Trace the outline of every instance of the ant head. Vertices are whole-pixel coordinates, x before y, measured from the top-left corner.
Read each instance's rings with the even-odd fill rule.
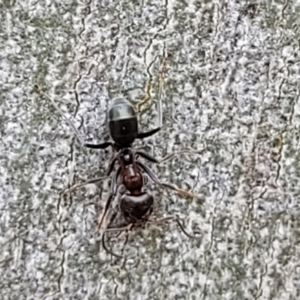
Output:
[[[113,100],[112,99],[112,104],[110,107],[108,115],[110,121],[117,121],[119,120],[131,118],[135,118],[136,117],[136,113],[133,106],[129,101],[124,98],[117,98]]]

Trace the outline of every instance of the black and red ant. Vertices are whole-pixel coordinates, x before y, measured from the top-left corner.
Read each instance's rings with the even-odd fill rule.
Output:
[[[179,154],[184,152],[193,153],[201,153],[201,150],[195,151],[187,150],[171,154],[160,160],[142,151],[135,151],[132,146],[133,142],[137,139],[143,139],[151,136],[158,132],[162,127],[161,90],[159,90],[158,104],[159,126],[156,128],[146,132],[139,132],[137,113],[134,107],[130,102],[123,98],[118,98],[113,100],[107,116],[109,133],[112,141],[98,144],[92,144],[83,142],[83,146],[93,149],[104,149],[112,146],[115,154],[109,166],[106,176],[94,179],[72,187],[64,191],[64,193],[70,192],[79,187],[89,183],[96,183],[109,177],[113,171],[117,162],[118,164],[117,169],[112,177],[111,187],[111,191],[102,213],[98,226],[101,229],[112,202],[116,196],[120,184],[124,186],[127,191],[121,197],[119,201],[119,209],[123,216],[126,223],[114,228],[106,228],[102,237],[103,245],[106,250],[119,258],[119,256],[113,253],[106,248],[104,242],[104,235],[108,232],[124,231],[136,226],[148,223],[159,223],[174,219],[185,234],[191,238],[195,237],[187,233],[177,217],[173,216],[154,221],[149,221],[149,217],[152,213],[154,201],[153,195],[148,192],[144,189],[145,186],[144,173],[155,183],[159,185],[173,190],[187,197],[194,198],[195,195],[185,190],[180,189],[174,185],[160,181],[150,168],[137,159],[139,156],[153,163],[160,163],[170,159]],[[63,114],[51,98],[36,85],[37,92],[52,102],[54,106],[67,121],[74,131],[80,141],[82,140],[74,124],[66,117]]]

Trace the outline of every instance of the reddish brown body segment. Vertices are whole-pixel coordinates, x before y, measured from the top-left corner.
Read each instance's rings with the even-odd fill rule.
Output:
[[[139,222],[146,219],[150,215],[152,211],[153,202],[153,196],[143,191],[144,182],[142,173],[138,166],[137,166],[133,152],[129,149],[124,149],[120,155],[119,160],[121,167],[122,183],[128,192],[122,196],[120,202],[120,207],[127,222],[134,223]]]
[[[132,165],[128,166],[126,166],[124,171],[123,174],[123,184],[128,191],[133,195],[140,195],[142,191],[143,183],[143,178],[141,174],[137,168]]]

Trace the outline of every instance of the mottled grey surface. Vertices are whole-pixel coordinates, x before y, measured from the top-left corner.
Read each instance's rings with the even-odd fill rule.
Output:
[[[0,6],[0,133],[0,197],[0,299],[245,299],[300,299],[299,203],[300,187],[299,127],[300,123],[299,96],[300,92],[299,1],[289,2],[209,1],[60,1],[1,1]],[[135,103],[141,100],[148,82],[153,82],[152,97],[157,100],[157,79],[162,58],[168,55],[163,94],[164,129],[144,142],[136,141],[135,147],[147,150],[159,157],[187,148],[204,150],[201,155],[182,155],[160,166],[150,165],[162,180],[174,183],[197,194],[199,199],[191,202],[172,192],[149,185],[156,197],[156,211],[153,218],[176,214],[184,221],[188,232],[201,230],[202,240],[189,240],[173,222],[130,233],[128,242],[124,245],[124,238],[112,239],[108,247],[125,256],[123,260],[116,259],[102,249],[95,226],[109,190],[109,181],[79,189],[64,198],[58,193],[73,184],[102,175],[108,166],[113,151],[91,151],[81,147],[72,130],[48,100],[33,92],[34,84],[38,84],[48,93],[67,116],[72,116],[83,137],[98,141],[109,138],[105,129],[105,116],[110,99],[123,95]],[[157,118],[154,104],[141,115],[140,122],[143,129],[153,127]]]

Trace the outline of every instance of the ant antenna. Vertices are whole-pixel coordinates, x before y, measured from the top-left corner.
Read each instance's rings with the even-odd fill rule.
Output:
[[[79,132],[74,124],[71,120],[71,119],[65,116],[65,115],[54,101],[50,96],[43,92],[39,86],[38,85],[34,85],[34,89],[37,93],[45,98],[50,101],[52,105],[61,116],[62,117],[66,120],[69,125],[73,130],[78,139],[83,146],[85,143]]]

